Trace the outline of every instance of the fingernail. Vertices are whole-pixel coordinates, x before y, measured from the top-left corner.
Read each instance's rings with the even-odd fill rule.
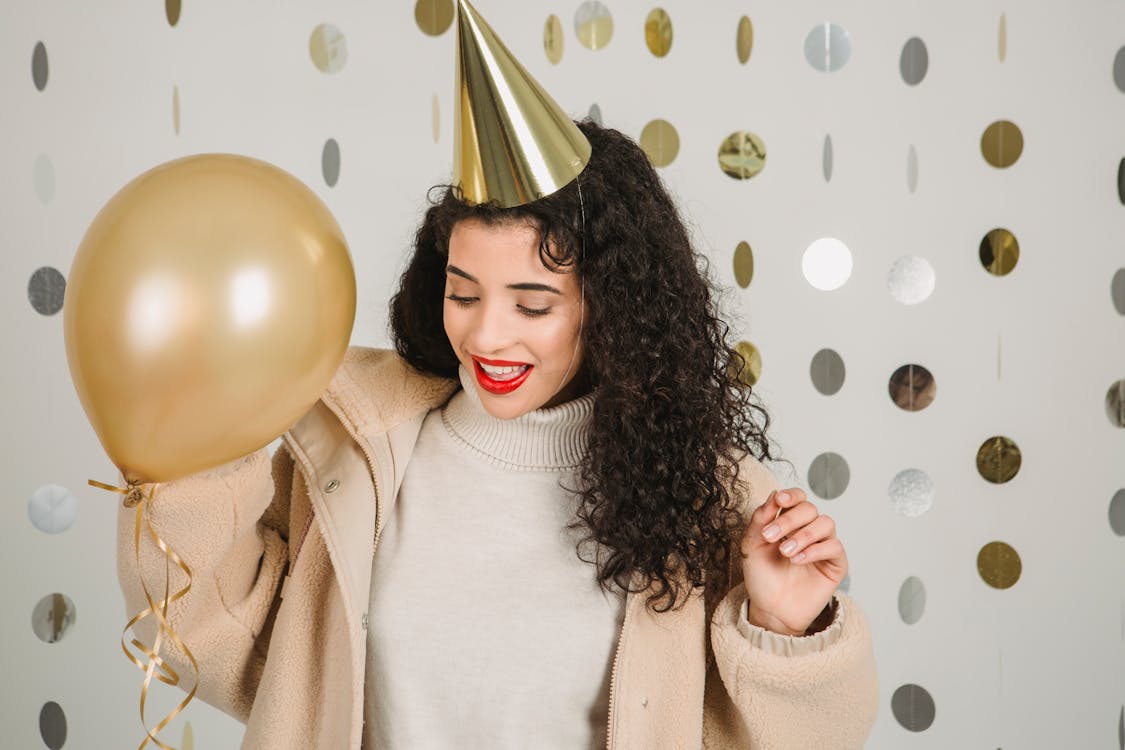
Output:
[[[775,499],[780,502],[786,502],[789,498],[788,492],[780,491],[775,494]]]
[[[789,540],[780,546],[780,550],[783,554],[787,555],[791,553],[796,549],[797,543],[795,540]]]
[[[793,558],[792,557],[793,562],[799,563],[804,561],[806,557],[806,552],[802,552]]]
[[[774,541],[780,534],[780,530],[779,526],[775,524],[771,524],[763,530],[763,537],[768,541]]]

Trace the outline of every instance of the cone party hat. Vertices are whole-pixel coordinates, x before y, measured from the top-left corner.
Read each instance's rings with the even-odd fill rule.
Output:
[[[562,109],[527,72],[467,0],[458,0],[457,35],[457,64],[454,123],[454,184],[460,184],[464,200],[476,204],[492,201],[505,208],[522,205],[551,194],[573,181],[589,161],[590,143]]]

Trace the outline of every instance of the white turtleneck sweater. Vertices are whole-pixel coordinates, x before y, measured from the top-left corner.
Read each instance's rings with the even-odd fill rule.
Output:
[[[566,528],[575,518],[575,499],[559,485],[574,486],[574,470],[582,457],[592,409],[592,395],[510,420],[496,419],[483,410],[470,375],[461,368],[462,390],[426,417],[391,516],[386,521],[374,559],[367,640],[364,748],[381,750],[463,748],[593,748],[605,745],[610,669],[623,612],[623,595],[604,593],[596,583],[596,567],[577,558],[575,545],[581,534]]]

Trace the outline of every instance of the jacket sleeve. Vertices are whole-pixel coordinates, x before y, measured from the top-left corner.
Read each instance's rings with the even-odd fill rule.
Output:
[[[769,633],[764,636],[745,621],[746,592],[740,574],[733,575],[733,587],[716,607],[709,623],[714,660],[708,672],[704,738],[706,747],[767,750],[810,747],[845,750],[862,748],[875,720],[878,700],[877,677],[869,624],[863,612],[850,597],[837,592],[838,607],[835,619],[826,630],[811,636],[796,638]],[[740,472],[752,489],[744,510],[747,517],[777,486],[772,474],[758,462],[750,460]],[[737,539],[732,548],[733,561],[739,560]]]
[[[191,587],[187,595],[169,605],[168,619],[175,632],[194,655],[199,669],[197,697],[242,721],[246,722],[263,668],[283,575],[286,571],[290,492],[294,468],[293,460],[282,445],[272,459],[264,448],[230,464],[157,486],[147,513],[153,530],[191,570]],[[149,606],[141,587],[142,577],[155,602],[164,596],[166,568],[170,570],[171,592],[184,588],[188,578],[176,564],[169,564],[142,523],[139,554],[134,544],[137,509],[121,506],[119,511],[117,548],[118,576],[129,619]],[[186,691],[193,685],[193,672],[183,652],[166,641],[159,654],[180,674],[180,687]],[[150,615],[134,626],[134,632],[147,647],[153,646],[156,620]]]

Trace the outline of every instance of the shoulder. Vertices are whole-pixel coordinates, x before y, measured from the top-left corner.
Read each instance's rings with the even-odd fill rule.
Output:
[[[771,492],[779,487],[777,479],[771,470],[754,456],[748,454],[739,462],[738,473],[738,481],[736,488],[737,507],[744,518],[748,518],[753,511],[767,500]]]
[[[404,361],[394,350],[353,346],[348,349],[342,362],[321,399],[343,417],[349,419],[359,432],[376,432],[388,430],[402,422],[411,419],[444,403],[458,386],[455,380],[421,372]]]

